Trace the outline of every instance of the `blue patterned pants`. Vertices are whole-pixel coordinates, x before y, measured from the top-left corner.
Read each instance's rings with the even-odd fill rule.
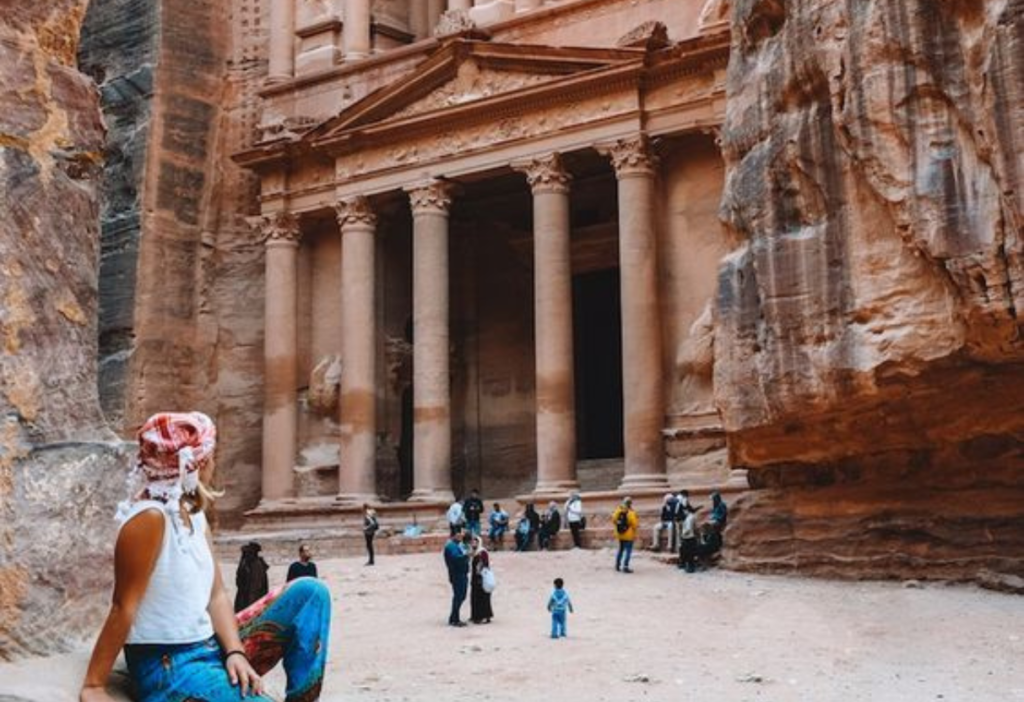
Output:
[[[331,601],[327,586],[313,578],[301,578],[291,582],[282,590],[269,595],[238,614],[240,633],[247,656],[253,667],[262,676],[282,660],[287,676],[286,702],[313,702],[319,699],[328,649]],[[127,661],[139,702],[235,702],[243,699],[239,688],[232,685],[224,666],[223,653],[215,637],[203,641],[181,645],[137,644],[124,647]],[[259,702],[274,702],[270,697],[253,695],[244,699]]]

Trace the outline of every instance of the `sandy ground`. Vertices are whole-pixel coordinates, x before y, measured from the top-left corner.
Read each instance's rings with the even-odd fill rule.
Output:
[[[376,567],[363,567],[361,558],[320,561],[320,570],[332,588],[335,605],[331,660],[322,701],[410,702],[680,700],[853,701],[1024,701],[1024,599],[968,587],[933,585],[912,588],[900,583],[848,583],[747,575],[716,571],[687,575],[639,554],[633,575],[615,573],[610,551],[517,554],[500,552],[491,555],[500,586],[494,596],[495,622],[461,629],[446,626],[449,595],[441,554],[381,557]],[[72,702],[88,651],[68,656],[0,666],[0,696],[42,702]],[[569,638],[551,641],[545,604],[553,577],[563,576],[577,611],[568,618]],[[271,690],[284,688],[280,673],[271,675]],[[283,580],[284,566],[271,569],[272,583]]]

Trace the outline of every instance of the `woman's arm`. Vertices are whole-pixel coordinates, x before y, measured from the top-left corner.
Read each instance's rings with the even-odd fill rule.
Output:
[[[80,695],[81,702],[104,702],[110,699],[105,690],[105,684],[120,650],[126,641],[138,608],[146,591],[155,564],[159,556],[165,527],[163,514],[156,510],[146,510],[128,522],[120,531],[115,549],[115,586],[110,611],[95,645]]]
[[[245,655],[233,609],[221,577],[219,566],[214,563],[214,581],[207,610],[210,615],[214,630],[225,654],[235,651],[243,652],[243,655],[231,655],[224,660],[224,664],[233,685],[241,685],[242,696],[247,695],[250,690],[255,694],[262,693],[262,682],[258,674],[254,671]],[[210,532],[206,531],[211,553],[214,553]]]

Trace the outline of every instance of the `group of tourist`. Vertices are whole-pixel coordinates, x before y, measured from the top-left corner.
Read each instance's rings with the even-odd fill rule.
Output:
[[[515,552],[529,551],[535,542],[538,550],[547,550],[552,547],[554,539],[562,528],[564,509],[565,521],[569,527],[575,548],[582,548],[582,533],[587,525],[580,493],[573,492],[560,510],[558,502],[551,500],[543,513],[538,513],[533,503],[527,503],[518,518],[514,532]],[[450,535],[462,531],[481,537],[481,519],[485,508],[477,490],[473,490],[465,500],[455,500],[448,509],[446,515]],[[503,548],[505,537],[509,530],[511,521],[509,513],[503,509],[500,503],[495,502],[488,518],[488,541],[492,547]]]

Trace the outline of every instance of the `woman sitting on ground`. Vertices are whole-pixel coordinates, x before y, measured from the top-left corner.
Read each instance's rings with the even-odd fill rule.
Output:
[[[227,702],[245,698],[271,702],[262,692],[262,676],[283,658],[287,677],[287,702],[311,702],[319,699],[327,653],[330,615],[330,596],[325,586],[313,578],[300,578],[261,599],[235,617],[213,557],[205,512],[214,496],[207,486],[212,477],[216,430],[208,416],[197,412],[159,414],[149,419],[139,432],[139,458],[132,475],[134,484],[118,515],[121,524],[115,549],[115,582],[112,606],[94,648],[79,702],[113,702],[104,686],[122,645],[139,702],[180,702],[184,700]]]

